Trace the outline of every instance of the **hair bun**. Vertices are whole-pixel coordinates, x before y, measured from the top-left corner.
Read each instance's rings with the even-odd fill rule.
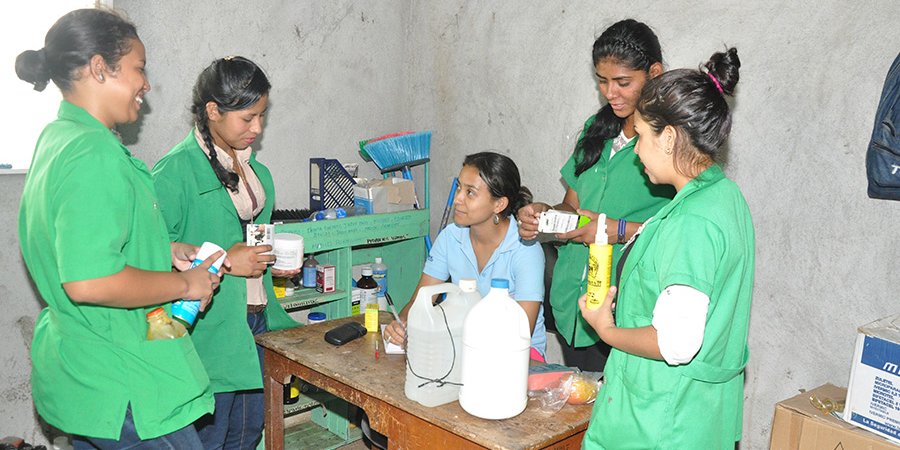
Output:
[[[46,50],[42,48],[39,50],[28,50],[23,52],[16,57],[15,68],[17,76],[22,80],[27,82],[33,84],[36,91],[42,91],[47,85],[50,79],[50,73],[46,58]]]
[[[704,65],[710,75],[715,77],[721,87],[723,94],[732,95],[739,80],[739,70],[741,63],[736,48],[732,47],[725,52],[720,52],[714,53]]]

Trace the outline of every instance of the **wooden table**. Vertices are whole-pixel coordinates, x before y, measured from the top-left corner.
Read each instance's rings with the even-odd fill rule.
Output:
[[[339,347],[326,343],[323,338],[325,331],[347,321],[363,322],[363,315],[263,334],[257,337],[257,342],[265,348],[264,384],[266,400],[265,445],[270,450],[284,449],[283,386],[293,374],[363,409],[368,415],[371,427],[388,437],[390,449],[460,449],[479,448],[502,449],[579,449],[590,416],[592,405],[566,406],[554,415],[541,412],[538,402],[530,399],[527,409],[516,417],[496,421],[477,418],[466,413],[457,402],[429,408],[407,398],[404,393],[405,373],[405,355],[384,355],[380,333],[372,333]],[[381,312],[380,322],[384,324],[391,322],[390,313]],[[376,360],[374,353],[375,339],[379,340],[380,357]]]

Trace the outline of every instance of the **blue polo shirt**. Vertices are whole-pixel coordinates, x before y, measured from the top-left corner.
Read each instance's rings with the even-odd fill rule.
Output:
[[[519,239],[518,228],[515,221],[510,221],[506,236],[479,274],[477,267],[477,261],[469,234],[469,228],[450,224],[438,235],[424,266],[423,272],[431,277],[456,283],[461,279],[476,279],[479,292],[483,298],[490,291],[491,278],[503,278],[509,280],[509,294],[517,301],[531,301],[542,302],[544,295],[544,255],[540,246],[534,240],[526,244]],[[546,350],[546,331],[544,323],[543,307],[541,304],[531,341],[531,346],[544,355]]]

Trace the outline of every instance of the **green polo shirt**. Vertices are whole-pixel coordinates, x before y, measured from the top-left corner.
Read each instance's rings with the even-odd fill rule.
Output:
[[[214,404],[208,379],[189,337],[160,341],[147,341],[146,313],[155,307],[126,309],[74,303],[63,290],[63,283],[106,277],[122,271],[126,265],[144,270],[171,271],[170,245],[163,218],[159,210],[149,172],[142,161],[135,159],[108,128],[82,109],[63,100],[57,118],[40,135],[22,195],[19,219],[19,237],[22,253],[33,280],[47,306],[37,319],[32,346],[32,390],[37,411],[48,423],[70,434],[118,440],[127,408],[130,403],[137,433],[144,440],[179,430],[213,409]]]
[[[166,222],[170,240],[178,242],[199,243],[210,241],[226,249],[243,240],[242,227],[234,202],[214,172],[205,154],[199,145],[192,130],[184,139],[157,162],[152,171],[154,183],[159,196],[161,210]],[[195,345],[209,376],[213,391],[217,393],[262,388],[262,374],[255,342],[247,321],[247,278],[225,275],[208,308],[199,317],[191,333]],[[271,271],[267,270],[262,277],[268,300],[265,312],[269,330],[278,330],[299,325],[289,317],[274,296]],[[273,180],[269,170],[257,160],[253,151],[249,163],[267,194],[265,204],[257,219],[257,223],[269,223],[275,202],[275,194]]]
[[[600,390],[583,446],[587,449],[617,448],[624,441],[636,448],[732,449],[741,436],[744,370],[748,357],[747,343],[755,261],[755,237],[749,209],[738,187],[726,178],[718,165],[712,165],[689,183],[646,224],[629,255],[623,269],[616,311],[616,326],[627,328],[650,327],[656,302],[664,287],[676,284],[691,286],[709,296],[709,306],[702,344],[698,353],[691,362],[676,366],[613,349],[606,366],[606,382]]]
[[[672,186],[652,185],[644,172],[644,168],[634,151],[634,139],[610,158],[612,140],[607,140],[600,158],[592,167],[579,175],[575,176],[576,152],[570,157],[560,172],[569,187],[577,192],[580,208],[606,214],[609,218],[626,220],[632,222],[643,222],[652,216],[676,194]],[[577,303],[578,298],[586,292],[586,279],[589,248],[581,243],[568,242],[559,248],[558,259],[554,269],[550,294],[550,301],[558,332],[570,346],[583,347],[595,344],[599,339],[596,333],[582,318]],[[615,283],[615,269],[621,253],[621,245],[615,244],[613,248],[613,283]],[[595,115],[586,121],[581,137],[594,121]]]

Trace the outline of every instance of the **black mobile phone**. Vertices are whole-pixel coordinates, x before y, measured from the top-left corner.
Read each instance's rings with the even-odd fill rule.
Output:
[[[338,346],[345,344],[357,338],[364,336],[367,332],[366,328],[362,325],[356,322],[348,322],[331,329],[325,333],[324,338],[326,342]]]

